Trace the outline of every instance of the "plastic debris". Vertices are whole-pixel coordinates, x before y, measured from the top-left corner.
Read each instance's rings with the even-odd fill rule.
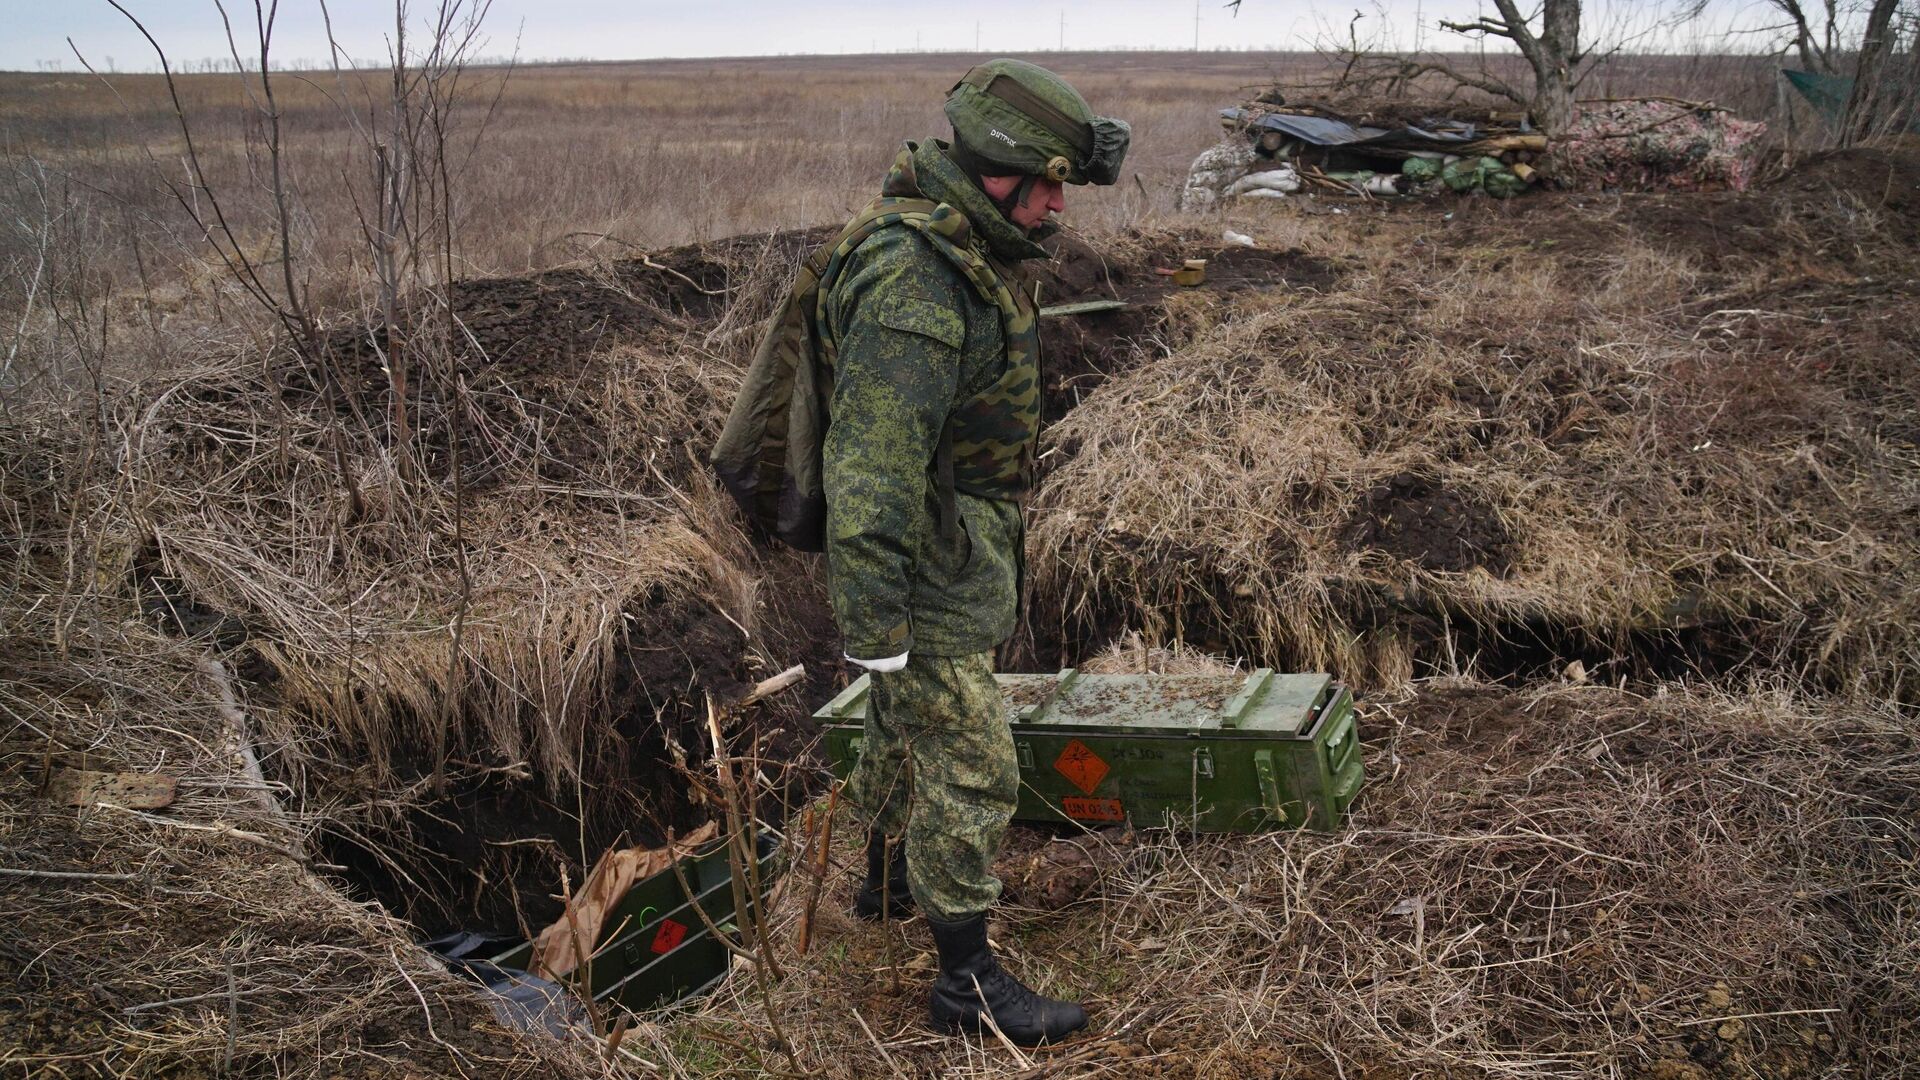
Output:
[[[450,970],[464,973],[492,992],[489,1002],[496,1019],[505,1026],[525,1032],[543,1032],[564,1037],[570,1029],[585,1028],[588,1019],[586,1011],[576,997],[554,981],[480,958],[498,947],[504,939],[477,932],[456,931],[422,943],[423,947],[440,956]]]

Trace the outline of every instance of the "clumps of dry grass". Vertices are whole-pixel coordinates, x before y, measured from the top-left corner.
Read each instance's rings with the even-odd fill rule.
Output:
[[[390,382],[362,327],[340,326],[328,339],[345,395],[330,404],[319,375],[278,351],[221,348],[211,359],[65,407],[46,401],[7,419],[7,490],[20,563],[50,566],[44,592],[13,592],[0,607],[51,611],[56,645],[88,603],[114,601],[224,662],[237,678],[266,775],[297,793],[329,858],[354,864],[351,877],[401,913],[509,926],[539,915],[563,868],[581,869],[607,842],[686,820],[688,797],[667,763],[674,732],[704,700],[762,675],[772,643],[764,638],[809,599],[760,593],[761,574],[812,582],[797,558],[756,552],[701,460],[729,406],[754,321],[786,283],[800,238],[783,234],[516,280],[461,283],[454,299],[471,344],[450,364],[415,355],[406,445],[397,440]]]
[[[1459,637],[1497,651],[1509,636],[1624,658],[1650,638],[1687,639],[1712,661],[1777,663],[1834,685],[1908,689],[1920,654],[1920,553],[1911,524],[1920,475],[1890,412],[1915,408],[1911,382],[1884,360],[1898,333],[1855,300],[1835,310],[1806,290],[1833,290],[1817,276],[1703,274],[1689,255],[1633,237],[1601,254],[1529,254],[1533,239],[1551,224],[1444,241],[1420,230],[1376,239],[1372,267],[1329,294],[1266,295],[1211,309],[1205,326],[1102,384],[1048,434],[1054,466],[1040,493],[1033,537],[1034,620],[1064,640],[1099,640],[1118,624],[1287,667],[1328,667],[1373,686],[1401,682],[1422,665],[1458,670],[1472,658],[1445,651]]]
[[[1121,848],[1089,833],[1067,839],[1095,853],[1104,884],[1067,911],[1000,910],[994,934],[1017,971],[1036,985],[1090,1002],[1094,1032],[1063,1047],[1020,1054],[995,1044],[930,1038],[922,1028],[930,945],[918,923],[875,929],[840,915],[858,867],[849,846],[810,958],[780,958],[790,974],[765,1004],[733,984],[711,1001],[637,1030],[647,1055],[674,1076],[753,1067],[774,1009],[810,1074],[853,1077],[888,1070],[958,1076],[1482,1075],[1503,1077],[1892,1075],[1920,1054],[1920,995],[1905,974],[1920,957],[1915,791],[1920,790],[1920,737],[1911,718],[1886,707],[1811,704],[1783,690],[1723,691],[1666,684],[1646,696],[1587,686],[1525,692],[1454,681],[1363,705],[1369,784],[1347,831],[1190,839],[1180,832],[1142,832]]]
[[[62,443],[75,430],[8,425],[0,431],[0,490],[11,513],[4,560],[7,588],[0,619],[0,925],[0,1073],[23,1076],[267,1075],[314,1078],[464,1075],[595,1077],[607,1070],[577,1046],[516,1035],[493,1020],[487,1005],[410,943],[407,926],[349,902],[313,874],[320,862],[309,843],[315,823],[283,784],[263,780],[242,751],[254,741],[257,714],[238,711],[208,666],[205,645],[168,635],[143,617],[124,582],[98,575],[84,553],[125,541],[96,503],[79,445]],[[62,805],[48,797],[47,773],[62,767],[159,773],[176,779],[178,798],[161,811]]]
[[[1215,675],[1232,673],[1236,666],[1217,657],[1202,653],[1181,642],[1166,645],[1154,644],[1137,631],[1129,630],[1112,641],[1103,652],[1079,664],[1079,671],[1091,674],[1121,674],[1142,673],[1172,675]]]
[[[465,360],[457,396],[426,372],[414,409],[423,462],[412,467],[372,432],[301,394],[279,361],[236,363],[157,389],[125,432],[139,571],[175,607],[208,613],[257,654],[277,705],[264,737],[295,776],[307,762],[355,762],[374,791],[426,768],[436,748],[455,760],[532,769],[552,791],[565,790],[590,772],[622,649],[680,628],[698,610],[738,624],[733,656],[698,657],[716,679],[732,671],[756,617],[748,542],[697,458],[725,416],[745,339],[708,347],[703,327],[658,325],[623,343],[566,342],[528,359],[515,356],[515,341],[485,342],[504,354]],[[616,308],[643,304],[614,283],[574,282],[584,300]],[[344,431],[349,471],[366,510],[353,515],[335,448]],[[447,446],[457,432],[466,461],[462,487],[450,481]],[[373,381],[363,407],[383,421],[388,407],[384,384]],[[752,286],[773,274],[762,257]]]

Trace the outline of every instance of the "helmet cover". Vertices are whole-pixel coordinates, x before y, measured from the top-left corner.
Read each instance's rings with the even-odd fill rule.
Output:
[[[1066,183],[1111,185],[1116,181],[1130,142],[1130,128],[1124,121],[1094,115],[1082,96],[1061,78],[1041,67],[1014,59],[996,59],[973,68],[949,91],[944,112],[953,126],[956,142],[1000,175],[1035,175]]]

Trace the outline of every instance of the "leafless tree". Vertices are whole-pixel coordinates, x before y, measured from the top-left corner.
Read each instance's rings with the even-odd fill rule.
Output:
[[[388,407],[380,420],[370,416],[314,312],[295,238],[297,223],[305,220],[285,150],[272,46],[278,3],[254,0],[247,52],[239,46],[225,0],[214,0],[227,32],[231,62],[262,133],[258,149],[249,148],[248,174],[263,177],[277,258],[266,260],[248,251],[227,196],[208,178],[171,63],[160,44],[118,0],[108,0],[147,39],[159,60],[185,150],[186,178],[178,181],[154,161],[155,174],[239,287],[282,328],[289,347],[325,391],[326,428],[347,506],[337,523],[343,550],[348,527],[366,515],[368,505],[349,455],[350,442],[376,459],[384,452],[406,498],[384,500],[383,513],[414,518],[432,508],[451,519],[458,594],[450,627],[454,687],[465,671],[464,636],[472,589],[465,540],[466,482],[464,456],[469,401],[457,358],[477,347],[456,316],[453,281],[458,233],[455,179],[463,172],[499,99],[497,93],[466,140],[456,118],[465,109],[467,71],[484,40],[479,32],[491,0],[433,0],[417,38],[409,0],[396,0],[386,68],[377,83],[363,80],[333,36],[331,13],[320,4],[332,52],[335,102],[351,120],[366,149],[367,174],[347,182],[376,293],[369,342],[387,377]],[[447,452],[445,484],[426,476],[416,443],[420,372],[432,379]],[[442,788],[447,750],[444,724],[433,746],[435,790]],[[378,97],[365,93],[369,84],[386,87]],[[458,692],[450,695],[449,710],[460,708]]]
[[[1893,53],[1896,34],[1893,19],[1900,0],[1873,0],[1860,46],[1852,90],[1848,98],[1840,135],[1843,143],[1858,142],[1880,133],[1890,117],[1905,111],[1896,107],[1895,98],[1911,96],[1912,87],[1905,87],[1903,92],[1890,92],[1883,82],[1889,56]]]
[[[1797,52],[1801,69],[1830,75],[1835,69],[1835,55],[1840,14],[1837,0],[1822,0],[1821,25],[1817,28],[1808,13],[1808,5],[1799,0],[1767,0],[1770,4],[1779,10],[1788,20],[1785,28],[1792,31],[1791,47]]]
[[[1583,64],[1590,58],[1581,43],[1582,0],[1543,0],[1537,15],[1522,12],[1516,0],[1493,0],[1498,16],[1483,16],[1471,22],[1439,21],[1443,28],[1467,35],[1501,37],[1513,42],[1533,71],[1534,83],[1531,93],[1523,99],[1536,123],[1554,135],[1570,128],[1575,115],[1575,92]]]
[[[353,202],[377,292],[368,343],[380,359],[389,381],[388,444],[404,486],[422,500],[436,496],[416,455],[413,407],[419,373],[433,380],[446,434],[454,560],[459,590],[450,630],[449,710],[458,709],[466,671],[464,635],[473,592],[465,538],[467,413],[471,407],[458,357],[478,347],[457,319],[454,297],[454,266],[458,233],[455,180],[481,137],[505,84],[504,78],[465,145],[456,145],[456,114],[466,94],[461,87],[479,47],[491,0],[434,0],[416,45],[409,30],[414,15],[407,0],[395,0],[383,101],[366,101],[366,117],[359,116],[343,66],[346,54],[333,35],[331,13],[322,1],[338,100],[368,149],[369,173],[364,191],[355,188]],[[432,786],[437,794],[444,791],[451,714],[435,727]]]
[[[357,397],[340,375],[311,310],[293,250],[294,218],[271,51],[277,4],[267,8],[255,0],[251,48],[257,47],[258,71],[249,73],[224,3],[215,2],[222,19],[235,71],[239,73],[247,100],[261,120],[265,136],[262,151],[270,196],[280,273],[277,281],[272,269],[249,252],[229,214],[223,196],[207,177],[168,55],[144,24],[116,0],[107,1],[140,32],[157,56],[183,143],[187,174],[183,184],[149,155],[155,176],[194,225],[227,270],[229,277],[285,330],[296,355],[317,375],[334,418],[327,428],[339,481],[348,503],[341,528],[365,515],[366,501],[348,461],[347,439],[339,415],[360,412]],[[80,57],[91,73],[101,76]]]

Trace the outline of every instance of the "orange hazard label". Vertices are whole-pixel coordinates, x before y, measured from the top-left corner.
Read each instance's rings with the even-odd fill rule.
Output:
[[[1078,820],[1088,821],[1121,822],[1125,821],[1124,807],[1119,799],[1088,798],[1068,796],[1062,799],[1062,808],[1068,816]]]
[[[1083,792],[1090,795],[1110,771],[1109,765],[1081,740],[1074,739],[1067,744],[1054,762],[1054,768]]]
[[[659,925],[651,944],[651,951],[657,954],[664,954],[673,950],[683,941],[688,931],[687,926],[672,919],[664,919]]]

